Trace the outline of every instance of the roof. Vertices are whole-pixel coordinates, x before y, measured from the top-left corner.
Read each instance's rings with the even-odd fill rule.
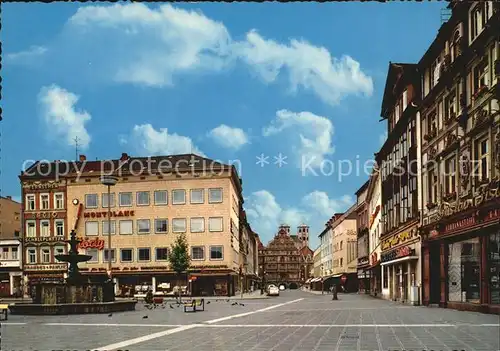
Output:
[[[393,106],[394,97],[397,91],[401,84],[411,78],[415,75],[418,75],[418,65],[410,63],[395,63],[389,62],[388,72],[387,74],[380,114],[383,119],[387,119],[391,110]]]
[[[138,157],[131,157],[124,153],[121,159],[88,161],[62,161],[58,160],[51,162],[38,161],[21,173],[19,177],[21,181],[36,180],[47,180],[51,179],[81,176],[91,177],[94,176],[99,176],[103,173],[116,176],[137,176],[169,174],[186,174],[186,172],[219,172],[225,170],[230,171],[234,177],[236,185],[241,192],[241,180],[234,165],[224,164],[220,162],[191,153],[192,154],[184,154],[160,156]]]

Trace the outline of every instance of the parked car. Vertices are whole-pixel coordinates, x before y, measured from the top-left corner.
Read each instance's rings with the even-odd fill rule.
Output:
[[[273,285],[271,286],[269,286],[268,293],[269,296],[279,296],[280,291],[279,288]]]
[[[279,287],[279,290],[283,291],[284,289],[285,291],[285,285],[281,284]]]

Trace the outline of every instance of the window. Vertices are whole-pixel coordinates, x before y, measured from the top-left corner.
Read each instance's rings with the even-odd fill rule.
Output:
[[[204,260],[204,247],[202,246],[195,246],[191,248],[191,256],[192,260]]]
[[[450,55],[452,62],[455,61],[460,54],[459,39],[460,41],[460,31],[458,30],[454,33],[452,42],[450,45]]]
[[[211,246],[210,249],[210,260],[222,260],[223,258],[223,246]]]
[[[103,252],[103,261],[105,262],[109,262],[109,249],[105,249]],[[112,262],[116,262],[115,249],[112,249],[111,252],[111,258]]]
[[[150,193],[146,191],[140,191],[142,192],[137,192],[137,205],[140,206],[148,206],[150,203]]]
[[[138,219],[137,222],[138,233],[141,234],[145,234],[150,232],[150,220],[148,219]]]
[[[405,89],[402,95],[402,106],[403,114],[406,109],[408,104],[408,91],[406,90]]]
[[[12,247],[11,250],[11,259],[14,260],[18,260],[18,248],[16,247]]]
[[[186,219],[182,218],[174,218],[172,221],[172,231],[175,233],[182,233],[186,232]]]
[[[168,229],[168,220],[166,219],[155,219],[155,233],[167,233]]]
[[[161,248],[156,248],[156,260],[159,261],[164,261],[168,260],[168,255],[169,249],[165,247]]]
[[[35,210],[35,195],[31,194],[27,195],[26,196],[26,209],[27,211],[31,211]]]
[[[102,196],[102,207],[105,208],[111,207],[115,207],[115,193],[110,193],[109,196],[110,200],[110,204],[108,206],[108,193],[103,193]]]
[[[398,103],[395,107],[395,112],[394,117],[395,115],[394,120],[395,118],[394,124],[395,124],[399,121],[400,117],[400,106]]]
[[[471,15],[470,23],[471,29],[471,41],[475,39],[481,32],[483,28],[484,23],[483,20],[483,4],[479,4],[472,10]]]
[[[445,182],[445,193],[447,194],[451,194],[455,192],[456,184],[456,161],[455,157],[451,157],[445,161],[445,172],[444,176]]]
[[[120,252],[121,256],[120,260],[122,261],[120,262],[132,262],[133,260],[133,249],[121,249]]]
[[[65,251],[64,247],[60,246],[56,247],[55,248],[55,254],[57,255],[61,255],[65,253]]]
[[[30,221],[26,221],[26,229],[27,237],[36,237],[36,221],[32,220]]]
[[[4,247],[3,249],[2,247],[2,258],[3,260],[7,260],[9,258],[8,256],[9,252],[9,248],[8,247]]]
[[[43,237],[47,237],[50,236],[50,221],[46,220],[42,220],[41,222],[40,220],[40,226],[41,234],[39,234]]]
[[[148,248],[138,248],[138,261],[150,261],[150,249]]]
[[[166,190],[159,190],[154,192],[154,199],[155,205],[164,205],[168,204],[168,194]]]
[[[450,120],[448,119],[452,118],[456,117],[456,95],[455,91],[453,91],[446,97],[445,102],[445,121]]]
[[[486,58],[481,61],[481,62],[477,64],[473,71],[473,94],[476,94],[481,88],[486,87],[489,85],[488,73],[488,62],[487,58]]]
[[[190,229],[192,233],[198,233],[203,232],[205,231],[204,224],[204,218],[202,217],[198,217],[196,218],[191,218],[190,221]]]
[[[480,262],[481,248],[478,236],[477,237],[465,241],[449,244],[448,267],[448,295],[449,301],[458,302],[480,303]]]
[[[34,248],[30,248],[27,250],[28,262],[30,264],[35,264],[37,260],[36,249]]]
[[[195,204],[200,204],[204,203],[204,189],[191,189],[190,192],[190,203]]]
[[[438,180],[437,173],[435,169],[433,169],[428,171],[428,203],[434,204],[437,202],[438,186]]]
[[[105,221],[102,221],[102,235],[109,235],[109,224],[111,224],[111,235],[114,235],[116,231],[116,221],[112,220],[112,221],[103,220]]]
[[[49,194],[41,194],[40,197],[40,209],[44,210],[48,210],[50,206],[49,205]]]
[[[221,217],[213,217],[209,218],[209,231],[212,232],[219,232],[223,231],[223,218]]]
[[[131,220],[123,220],[119,222],[120,230],[120,234],[125,235],[133,234],[133,221]]]
[[[475,141],[475,157],[474,174],[477,181],[484,181],[488,179],[488,168],[489,164],[488,159],[488,139],[489,138],[485,137]]]
[[[55,220],[55,228],[56,236],[62,237],[65,235],[64,230],[64,220]]]
[[[55,194],[54,195],[54,208],[57,209],[64,209],[64,194],[62,193],[57,193]]]
[[[88,255],[93,257],[87,262],[99,262],[98,251],[98,249],[91,248],[93,249],[87,249],[86,252],[87,256]]]
[[[50,263],[50,249],[48,248],[43,248],[41,249],[42,257],[42,263]]]
[[[343,246],[343,241],[340,241],[340,250],[342,250]]]
[[[98,198],[97,194],[86,194],[85,197],[85,207],[88,208],[97,208],[98,206]]]
[[[223,201],[222,192],[222,188],[215,188],[213,189],[209,189],[209,197],[208,199],[209,203],[220,203]]]
[[[124,193],[120,193],[119,196],[119,205],[122,207],[127,207],[132,206],[132,193],[130,192],[126,192]]]
[[[175,189],[177,190],[172,190],[172,202],[174,205],[177,204],[185,204],[186,201],[185,196],[186,198],[186,193],[184,189]]]
[[[95,236],[99,235],[99,229],[98,231],[99,226],[99,222],[95,221],[88,221],[86,222],[85,223],[85,235],[88,236]]]
[[[383,266],[382,269],[384,270],[383,273],[383,288],[386,289],[388,288],[389,272],[389,266]]]

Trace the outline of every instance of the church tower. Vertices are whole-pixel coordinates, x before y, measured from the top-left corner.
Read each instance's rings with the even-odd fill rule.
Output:
[[[298,240],[300,244],[300,248],[307,247],[309,247],[309,226],[303,224],[297,227],[297,234]]]

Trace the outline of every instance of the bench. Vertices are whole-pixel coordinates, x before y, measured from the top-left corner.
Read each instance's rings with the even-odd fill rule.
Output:
[[[202,311],[204,311],[204,307],[205,303],[203,298],[201,299],[194,299],[183,302],[184,308],[184,312],[185,312],[189,311],[186,309],[190,308],[191,310],[191,312],[196,312],[197,310]]]
[[[0,304],[0,313],[3,313],[4,317],[4,320],[7,320],[8,318],[9,305],[7,304]]]

